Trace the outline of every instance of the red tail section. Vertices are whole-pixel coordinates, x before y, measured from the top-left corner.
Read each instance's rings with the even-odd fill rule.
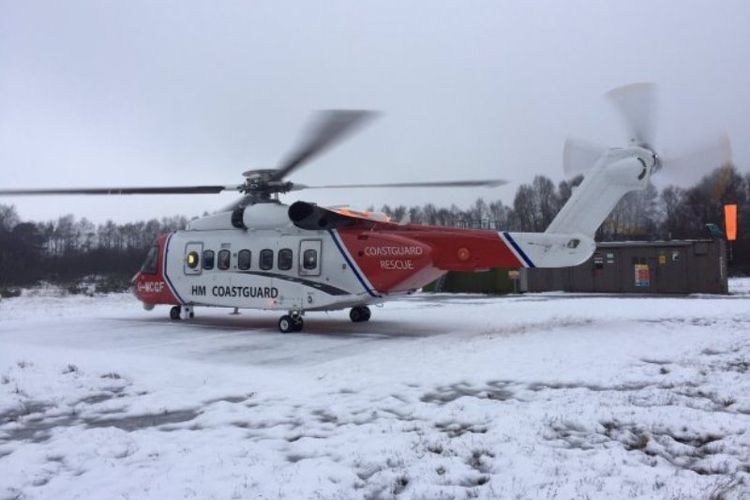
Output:
[[[383,294],[413,290],[430,283],[448,271],[478,271],[493,268],[518,268],[524,266],[496,231],[465,230],[430,226],[382,224],[374,223],[364,228],[360,226],[341,228],[335,231],[348,252],[366,288]]]
[[[494,268],[506,268],[513,269],[525,266],[501,238],[499,232],[484,230],[472,230],[426,226],[409,225],[403,227],[404,235],[428,245],[432,248],[434,266],[444,271],[479,271]]]

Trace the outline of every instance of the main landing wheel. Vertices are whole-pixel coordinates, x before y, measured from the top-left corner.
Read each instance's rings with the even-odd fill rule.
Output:
[[[294,317],[292,318],[294,323],[294,332],[299,332],[303,330],[304,324],[303,317],[299,316],[295,318]]]
[[[303,329],[304,323],[303,319],[299,316],[295,317],[289,315],[285,315],[280,318],[278,325],[279,329],[282,333],[299,332]]]
[[[179,320],[181,315],[181,307],[179,306],[173,306],[170,310],[170,319],[173,320]]]
[[[365,322],[369,320],[371,316],[371,310],[366,306],[356,306],[351,309],[350,313],[350,317],[351,321],[356,323],[359,322]]]

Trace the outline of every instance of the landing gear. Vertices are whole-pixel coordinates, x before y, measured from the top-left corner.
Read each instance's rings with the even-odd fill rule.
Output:
[[[351,309],[350,313],[350,317],[351,321],[356,323],[359,322],[365,322],[369,320],[371,316],[371,312],[368,306],[356,306]]]
[[[285,315],[281,317],[278,324],[279,330],[283,333],[298,332],[302,331],[304,324],[303,318],[299,312],[292,312],[288,315]]]
[[[298,318],[291,317],[294,323],[294,331],[297,332],[303,331],[302,330],[304,326],[304,322],[301,316],[296,317]]]
[[[186,305],[185,307],[184,305],[184,310],[183,314],[185,319],[193,319],[194,317],[194,310],[192,305]]]
[[[170,308],[170,320],[179,320],[183,318],[188,319],[193,319],[194,315],[193,306],[187,305],[183,307],[177,305]]]

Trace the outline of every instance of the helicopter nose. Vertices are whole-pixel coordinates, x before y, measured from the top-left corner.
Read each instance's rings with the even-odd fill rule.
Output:
[[[129,291],[137,298],[141,301],[141,298],[138,291],[138,284],[140,280],[141,276],[141,272],[139,271],[131,278],[130,283]]]

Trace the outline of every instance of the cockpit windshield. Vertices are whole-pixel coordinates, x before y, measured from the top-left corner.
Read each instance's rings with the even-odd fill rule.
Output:
[[[143,264],[141,268],[141,272],[145,274],[156,274],[157,272],[158,257],[159,249],[158,245],[154,245],[149,251]]]

